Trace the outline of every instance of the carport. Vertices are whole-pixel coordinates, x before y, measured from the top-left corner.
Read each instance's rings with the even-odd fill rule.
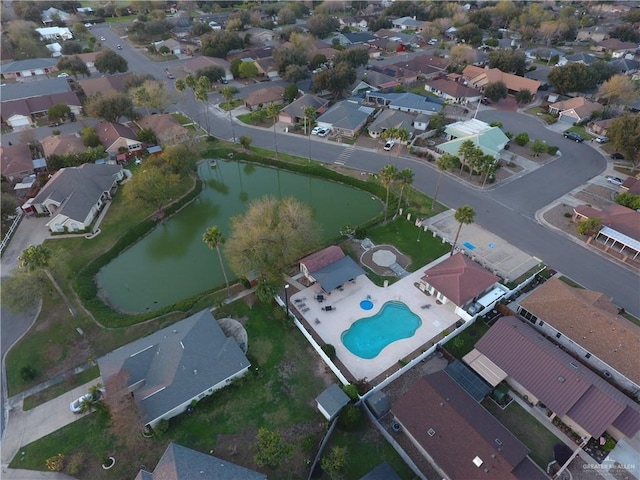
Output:
[[[344,256],[339,260],[317,271],[313,272],[313,276],[321,286],[324,291],[328,293],[343,284],[365,273],[363,269],[352,259],[348,256]]]
[[[601,236],[605,237],[604,246],[607,248],[612,248],[618,245],[623,245],[618,252],[622,253],[626,247],[634,252],[633,257],[634,261],[640,253],[640,241],[637,240],[613,229],[605,226],[597,233],[596,240]],[[611,244],[608,243],[611,239]]]

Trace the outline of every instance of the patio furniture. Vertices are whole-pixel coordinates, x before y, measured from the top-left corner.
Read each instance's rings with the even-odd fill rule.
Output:
[[[431,304],[424,304],[426,305],[422,305],[421,308],[424,309],[429,309],[431,306]]]
[[[335,308],[331,306],[325,306],[327,307],[323,307],[322,310],[327,311],[331,311],[335,310]]]
[[[309,311],[311,309],[307,307],[305,308],[304,308],[300,311],[303,313],[305,313]]]
[[[317,317],[314,322],[316,325],[320,324],[321,322]]]

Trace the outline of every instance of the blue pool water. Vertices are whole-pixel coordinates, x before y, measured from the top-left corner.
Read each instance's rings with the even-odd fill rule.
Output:
[[[472,244],[468,242],[463,242],[462,245],[466,247],[468,249],[472,251],[476,249],[475,245]]]
[[[364,300],[360,302],[360,307],[364,310],[371,310],[373,307],[373,302],[370,300]]]
[[[423,322],[405,304],[395,301],[384,303],[380,312],[373,316],[360,319],[353,323],[350,328],[342,333],[341,338],[343,344],[350,352],[359,357],[365,359],[375,358],[385,347],[398,340],[412,337]]]

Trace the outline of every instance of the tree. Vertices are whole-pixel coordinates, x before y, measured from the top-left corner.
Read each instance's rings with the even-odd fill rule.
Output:
[[[324,14],[317,14],[319,15],[314,15],[308,19],[306,26],[311,34],[318,38],[324,38],[330,33],[334,31],[339,27],[339,23],[337,18]]]
[[[378,177],[381,183],[386,190],[386,197],[385,204],[384,219],[383,224],[386,224],[387,220],[389,197],[390,189],[392,184],[394,183],[398,176],[398,169],[393,165],[387,165],[382,168],[378,174]]]
[[[276,158],[278,158],[278,150],[277,141],[276,126],[280,110],[279,106],[271,102],[266,108],[266,112],[268,116],[272,119],[273,123],[274,142],[275,148]]]
[[[105,382],[105,388],[106,392],[104,402],[109,412],[111,420],[111,429],[115,436],[128,447],[132,447],[137,440],[143,427],[141,415],[134,397],[130,394],[129,377],[129,373],[126,369],[122,369],[109,377]]]
[[[47,113],[49,121],[58,122],[62,120],[72,112],[69,106],[65,104],[58,104],[50,106]]]
[[[273,59],[278,68],[279,73],[284,73],[289,65],[298,65],[306,68],[308,62],[305,50],[298,50],[294,48],[285,47],[275,48],[273,55]]]
[[[38,245],[33,245],[24,250],[18,258],[18,267],[29,272],[33,272],[33,271],[47,268],[52,255],[51,249],[42,244]]]
[[[95,68],[101,73],[106,73],[113,74],[117,72],[122,73],[128,71],[128,63],[124,58],[112,50],[108,49],[97,54],[94,64]]]
[[[411,135],[407,129],[403,128],[398,128],[392,127],[382,132],[382,138],[388,141],[389,140],[397,141],[399,144],[396,150],[396,167],[398,162],[398,158],[402,147],[402,144],[406,144],[409,140]]]
[[[504,72],[522,76],[525,72],[526,66],[526,58],[523,51],[519,51],[507,49],[502,49],[491,52],[489,55],[490,60],[489,65],[490,68],[498,68]]]
[[[235,78],[239,78],[240,74],[240,70],[239,69],[243,62],[240,58],[235,58],[231,61],[230,66],[230,71],[234,77]]]
[[[458,152],[461,160],[460,171],[461,175],[466,164],[471,172],[471,166],[475,161],[475,159],[481,155],[482,151],[477,147],[475,145],[472,140],[466,140],[461,143]]]
[[[225,58],[229,51],[236,49],[240,49],[244,48],[245,44],[244,40],[235,32],[220,30],[215,30],[201,37],[202,45],[202,51],[204,55],[211,57]]]
[[[226,77],[225,70],[221,67],[215,65],[211,65],[202,69],[197,70],[195,76],[198,79],[204,76],[208,79],[210,83],[218,82],[222,79]]]
[[[0,215],[3,223],[8,221],[10,217],[16,214],[16,210],[20,205],[20,204],[15,196],[7,192],[2,192],[0,196]]]
[[[161,155],[147,160],[153,164],[157,161],[157,165],[164,170],[173,173],[177,174],[182,178],[186,177],[196,170],[196,164],[200,157],[198,149],[192,148],[182,143],[166,145]]]
[[[487,84],[484,89],[484,95],[488,98],[493,102],[497,102],[502,99],[507,98],[508,90],[504,82],[500,81],[497,81],[492,83]]]
[[[228,86],[221,88],[220,93],[223,97],[228,105],[229,105],[228,114],[232,132],[232,141],[235,143],[236,140],[231,112],[231,102],[235,94],[235,90]]]
[[[405,187],[413,184],[414,178],[414,173],[411,169],[407,168],[399,172],[398,176],[398,180],[401,186],[399,199],[398,204],[398,215],[400,210],[402,202],[403,194]]]
[[[134,90],[132,95],[134,104],[137,106],[146,108],[148,115],[150,109],[155,109],[161,112],[164,112],[172,100],[171,93],[167,92],[165,83],[157,80],[146,80],[141,86]]]
[[[602,228],[603,224],[601,219],[596,217],[592,217],[581,221],[578,223],[577,228],[578,233],[585,236],[590,237],[598,233]]]
[[[287,66],[282,76],[283,79],[290,82],[295,83],[301,80],[303,80],[309,77],[309,69],[305,66],[292,64]]]
[[[144,169],[140,170],[134,175],[130,179],[125,188],[125,196],[132,201],[139,201],[154,208],[159,216],[162,212],[162,208],[176,196],[179,190],[180,182],[180,176],[175,173],[171,173],[164,171],[160,168],[150,165],[146,165]]]
[[[340,63],[345,63],[351,67],[355,68],[366,65],[369,60],[369,56],[368,51],[366,47],[357,47],[338,53],[332,60],[335,66]]]
[[[612,145],[620,152],[624,154],[625,158],[632,162],[634,170],[636,169],[640,160],[639,154],[640,150],[640,116],[636,115],[631,115],[625,112],[625,114],[612,120],[611,124],[607,130],[607,134]]]
[[[254,200],[243,214],[231,218],[231,232],[225,246],[226,257],[237,276],[242,277],[252,271],[256,272],[262,286],[279,288],[282,283],[282,275],[289,264],[311,249],[318,241],[319,229],[313,218],[310,208],[293,198],[277,199],[267,196]],[[274,297],[259,297],[266,302]]]
[[[269,430],[262,426],[258,431],[257,438],[257,443],[256,447],[258,451],[254,457],[254,461],[261,466],[266,466],[272,468],[277,468],[282,465],[285,460],[293,454],[293,445],[286,443],[280,433]]]
[[[451,252],[449,256],[453,256],[462,227],[464,225],[473,223],[475,216],[475,212],[471,206],[467,205],[463,205],[457,209],[454,215],[455,219],[459,222],[459,226],[453,243]]]
[[[254,62],[242,62],[239,68],[240,78],[252,78],[256,77],[258,73],[258,69]]]
[[[620,41],[625,42],[640,43],[640,33],[633,25],[629,23],[630,24],[622,24],[615,27],[610,33],[610,37],[619,39]]]
[[[82,129],[81,133],[83,144],[87,147],[94,148],[100,146],[100,141],[99,137],[95,131],[93,127],[88,126]]]
[[[553,68],[549,73],[547,78],[549,83],[554,86],[557,92],[562,94],[570,92],[580,92],[592,88],[593,81],[590,73],[588,67],[580,63],[568,63],[567,65]]]
[[[83,52],[83,47],[82,43],[75,41],[67,41],[63,43],[61,51],[62,55],[72,55],[79,54]]]
[[[252,142],[252,137],[251,137],[247,135],[241,135],[239,138],[239,142],[242,147],[247,150],[249,150],[251,146]]]
[[[157,138],[155,134],[151,128],[143,128],[137,132],[137,137],[140,141],[149,145],[157,145]]]
[[[598,97],[606,100],[607,105],[614,104],[631,104],[638,96],[638,92],[630,76],[624,75],[615,75],[603,83],[598,90]]]
[[[431,210],[433,210],[436,203],[436,199],[438,194],[442,177],[444,172],[449,170],[453,168],[457,163],[459,161],[457,157],[447,153],[445,153],[435,162],[440,172],[439,175],[434,196],[431,203]]]
[[[544,141],[537,139],[536,139],[531,146],[531,150],[533,154],[534,157],[538,157],[541,154],[546,152],[548,147],[548,146]]]
[[[344,90],[356,80],[356,70],[345,63],[341,63],[332,68],[323,69],[315,75],[313,79],[314,89],[317,93],[323,90],[328,90],[337,98],[341,96]]]
[[[617,195],[615,201],[618,204],[624,206],[633,210],[640,210],[640,195],[637,195],[630,192],[625,192]]]
[[[311,60],[309,63],[309,68],[311,69],[315,69],[323,65],[327,62],[327,57],[323,54],[316,54]]]
[[[67,70],[68,71],[77,78],[78,73],[84,76],[90,76],[90,72],[85,62],[81,58],[75,55],[71,57],[62,57],[57,61],[57,67],[59,71]]]
[[[222,271],[224,277],[227,290],[227,296],[231,299],[231,292],[229,282],[224,265],[220,249],[220,245],[223,245],[225,243],[225,239],[222,233],[217,226],[211,226],[204,232],[202,240],[206,244],[208,248],[216,250],[218,256],[220,267]]]
[[[285,86],[284,94],[284,98],[287,103],[290,103],[294,101],[299,93],[298,88],[295,84],[291,84],[286,87]]]
[[[525,104],[530,103],[533,98],[531,91],[525,88],[520,90],[515,94],[515,98],[518,104],[522,105]]]
[[[121,116],[131,119],[135,118],[135,114],[132,101],[125,93],[115,93],[104,96],[97,94],[89,98],[85,105],[85,111],[91,116],[102,119],[109,122],[118,122]]]
[[[330,451],[329,454],[322,457],[321,462],[322,469],[328,473],[331,478],[338,478],[340,474],[346,466],[347,462],[347,447],[333,446]]]

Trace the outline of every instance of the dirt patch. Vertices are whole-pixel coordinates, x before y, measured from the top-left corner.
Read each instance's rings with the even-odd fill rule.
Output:
[[[574,195],[574,197],[582,201],[586,204],[598,209],[602,209],[614,203],[614,199],[615,191],[607,187],[599,185],[591,184],[581,191]]]
[[[526,159],[536,163],[543,164],[553,157],[547,153],[543,153],[536,157],[533,156],[531,149],[532,144],[535,139],[531,139],[529,143],[524,146],[519,145],[513,141],[509,143],[509,150],[505,150],[502,155],[507,159],[511,159],[513,154],[520,156]],[[514,132],[517,134],[518,132]]]
[[[578,234],[576,229],[576,225],[572,220],[573,210],[573,206],[565,204],[560,204],[545,212],[543,216],[546,222],[568,234],[569,234],[582,241],[584,241],[584,237]]]

